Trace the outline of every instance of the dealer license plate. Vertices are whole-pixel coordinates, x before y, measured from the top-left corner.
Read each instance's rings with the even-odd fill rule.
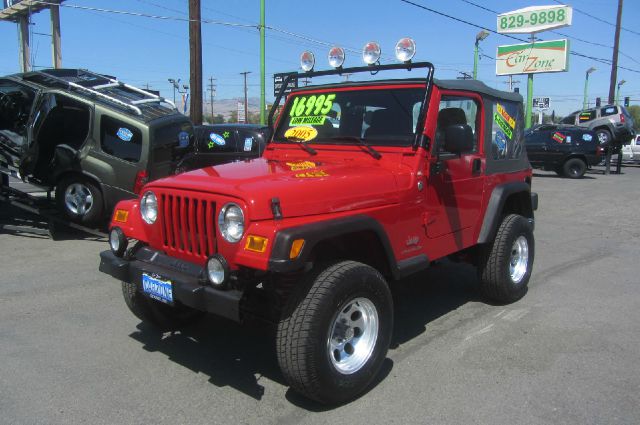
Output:
[[[155,277],[144,273],[142,275],[142,286],[144,293],[148,294],[148,296],[156,300],[169,304],[173,304],[173,295],[172,282],[168,280],[164,280],[159,277]]]

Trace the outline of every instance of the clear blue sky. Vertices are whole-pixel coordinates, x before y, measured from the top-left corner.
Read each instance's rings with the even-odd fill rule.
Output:
[[[473,45],[478,29],[396,0],[370,0],[303,2],[266,0],[266,25],[277,29],[267,31],[267,97],[272,98],[272,73],[297,70],[299,54],[306,49],[314,51],[317,59],[316,69],[325,69],[328,47],[291,34],[359,51],[366,41],[375,40],[381,43],[385,62],[391,62],[394,45],[400,37],[411,36],[416,40],[418,48],[416,60],[429,60],[435,64],[437,78],[455,78],[459,71],[471,72],[473,65]],[[124,81],[140,86],[147,84],[169,98],[173,95],[168,78],[181,78],[184,83],[189,79],[188,23],[173,19],[164,20],[61,7],[63,66],[85,68],[114,75]],[[204,78],[217,77],[217,99],[243,97],[241,71],[249,71],[249,96],[259,96],[259,34],[256,28],[235,27],[206,23],[202,25]],[[591,101],[597,96],[607,99],[611,66],[581,57],[570,56],[570,72],[535,75],[534,96],[550,96],[556,113],[564,114],[581,107],[585,70],[593,65],[598,70],[590,76],[589,90]],[[574,10],[573,26],[557,30],[577,39],[571,39],[571,50],[599,58],[612,59],[612,49],[587,42],[613,46],[614,27]],[[188,0],[68,0],[64,4],[136,12],[184,19],[188,13]],[[202,0],[202,19],[254,25],[259,22],[259,0],[218,1]],[[623,12],[623,27],[632,31],[622,31],[620,65],[640,71],[640,1],[626,0]],[[414,2],[491,29],[496,27],[496,15],[462,0],[413,0]],[[0,21],[0,74],[19,72],[17,25]],[[33,16],[32,52],[36,66],[47,67],[51,65],[50,37],[34,33],[50,34],[48,10]],[[617,0],[580,0],[570,5],[605,21],[615,23]],[[472,0],[487,9],[504,12],[528,6],[558,4],[551,0],[513,0],[509,2],[490,0]],[[495,60],[482,56],[479,68],[479,78],[492,87],[505,89],[507,78],[495,76]],[[618,78],[628,81],[622,88],[621,97],[629,96],[640,104],[640,72],[620,70]],[[492,33],[481,45],[482,52],[494,58],[497,46],[516,42]],[[359,53],[347,51],[347,66],[362,64]],[[545,32],[538,35],[545,40],[564,38],[556,34]],[[516,76],[522,91],[526,93],[526,76]]]

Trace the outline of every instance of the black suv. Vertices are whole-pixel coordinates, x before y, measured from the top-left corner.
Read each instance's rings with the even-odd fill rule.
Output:
[[[195,126],[195,151],[186,156],[181,163],[180,168],[190,170],[237,161],[260,157],[264,151],[269,132],[269,127],[258,124],[216,124]]]
[[[533,167],[552,171],[570,178],[579,178],[584,175],[588,167],[599,163],[603,148],[599,144],[595,132],[581,127],[569,125],[548,124],[533,127],[525,132],[525,144],[529,161]]]
[[[56,189],[56,199],[59,210],[72,220],[85,225],[97,225],[110,215],[114,205],[120,200],[133,197],[147,181],[174,174],[178,163],[185,155],[193,150],[193,126],[188,118],[178,112],[173,104],[165,99],[121,82],[112,77],[78,69],[53,69],[0,77],[0,173],[21,178],[48,190]]]

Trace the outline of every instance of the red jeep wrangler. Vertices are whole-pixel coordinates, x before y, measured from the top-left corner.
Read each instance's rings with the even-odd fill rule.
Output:
[[[388,351],[393,325],[392,282],[427,268],[435,260],[454,255],[477,264],[481,293],[500,304],[516,301],[526,293],[534,258],[534,214],[538,198],[531,190],[532,173],[524,148],[522,99],[520,94],[498,91],[474,80],[435,80],[430,62],[357,67],[297,74],[297,78],[392,70],[426,70],[426,78],[348,82],[299,88],[289,94],[262,158],[197,170],[148,183],[139,199],[118,203],[110,225],[110,250],[101,253],[100,270],[122,281],[125,303],[137,317],[162,329],[175,329],[194,321],[207,311],[239,322],[251,314],[277,323],[277,358],[287,382],[298,392],[324,403],[340,403],[361,395],[377,374]],[[289,78],[276,101],[276,109]]]

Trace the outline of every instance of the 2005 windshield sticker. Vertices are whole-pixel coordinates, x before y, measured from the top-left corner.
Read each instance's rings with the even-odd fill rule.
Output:
[[[496,109],[498,110],[494,114],[494,120],[502,130],[509,139],[513,139],[513,129],[515,129],[515,121],[509,114],[502,105],[498,103]]]
[[[320,94],[322,95],[299,96],[294,99],[293,104],[290,109],[290,114],[291,120],[289,125],[292,127],[302,125],[322,125],[326,119],[326,115],[332,108],[336,94]]]
[[[288,129],[285,133],[284,137],[289,140],[296,142],[307,142],[312,140],[318,136],[318,132],[315,128],[308,126],[297,126]]]

